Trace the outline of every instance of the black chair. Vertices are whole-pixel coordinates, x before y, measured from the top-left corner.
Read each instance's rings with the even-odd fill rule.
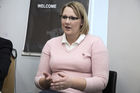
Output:
[[[117,76],[117,72],[115,71],[109,71],[109,80],[107,86],[103,91],[103,93],[116,93],[116,86]]]

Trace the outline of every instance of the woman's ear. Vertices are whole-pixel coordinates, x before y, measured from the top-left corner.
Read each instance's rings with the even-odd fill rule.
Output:
[[[81,22],[81,26],[83,26],[84,20],[82,18]]]
[[[82,28],[84,20],[82,19],[81,21],[80,28]]]

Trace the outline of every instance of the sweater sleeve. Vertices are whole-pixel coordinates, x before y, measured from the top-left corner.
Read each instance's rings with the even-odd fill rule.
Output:
[[[96,91],[101,91],[106,87],[108,80],[109,69],[108,66],[108,53],[106,47],[105,48],[104,44],[101,39],[97,39],[96,42],[95,41],[92,45],[92,50],[91,48],[92,52],[91,53],[92,57],[91,55],[92,65],[92,77],[86,78],[86,86],[85,91],[89,93],[98,92]]]
[[[43,89],[40,85],[39,82],[40,78],[44,77],[43,73],[46,73],[51,74],[51,71],[49,63],[50,57],[50,48],[48,43],[46,43],[42,51],[41,58],[40,57],[40,62],[37,73],[35,77],[35,84],[38,88]]]

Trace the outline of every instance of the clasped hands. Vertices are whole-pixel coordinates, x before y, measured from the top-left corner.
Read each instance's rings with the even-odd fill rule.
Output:
[[[58,76],[61,78],[53,80],[50,75],[49,75],[45,73],[42,74],[45,76],[45,83],[47,84],[44,84],[50,87],[50,89],[55,90],[61,90],[69,88],[72,86],[72,78],[71,78],[63,73],[58,73]]]

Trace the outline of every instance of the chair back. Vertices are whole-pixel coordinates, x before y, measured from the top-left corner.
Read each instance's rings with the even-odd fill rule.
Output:
[[[115,71],[109,71],[109,80],[107,86],[103,91],[103,93],[116,93],[116,86],[117,76],[117,72]]]
[[[13,49],[11,58],[11,62],[8,72],[7,76],[5,78],[2,89],[2,93],[14,93],[15,91],[15,62],[17,57],[17,53],[16,49]]]

